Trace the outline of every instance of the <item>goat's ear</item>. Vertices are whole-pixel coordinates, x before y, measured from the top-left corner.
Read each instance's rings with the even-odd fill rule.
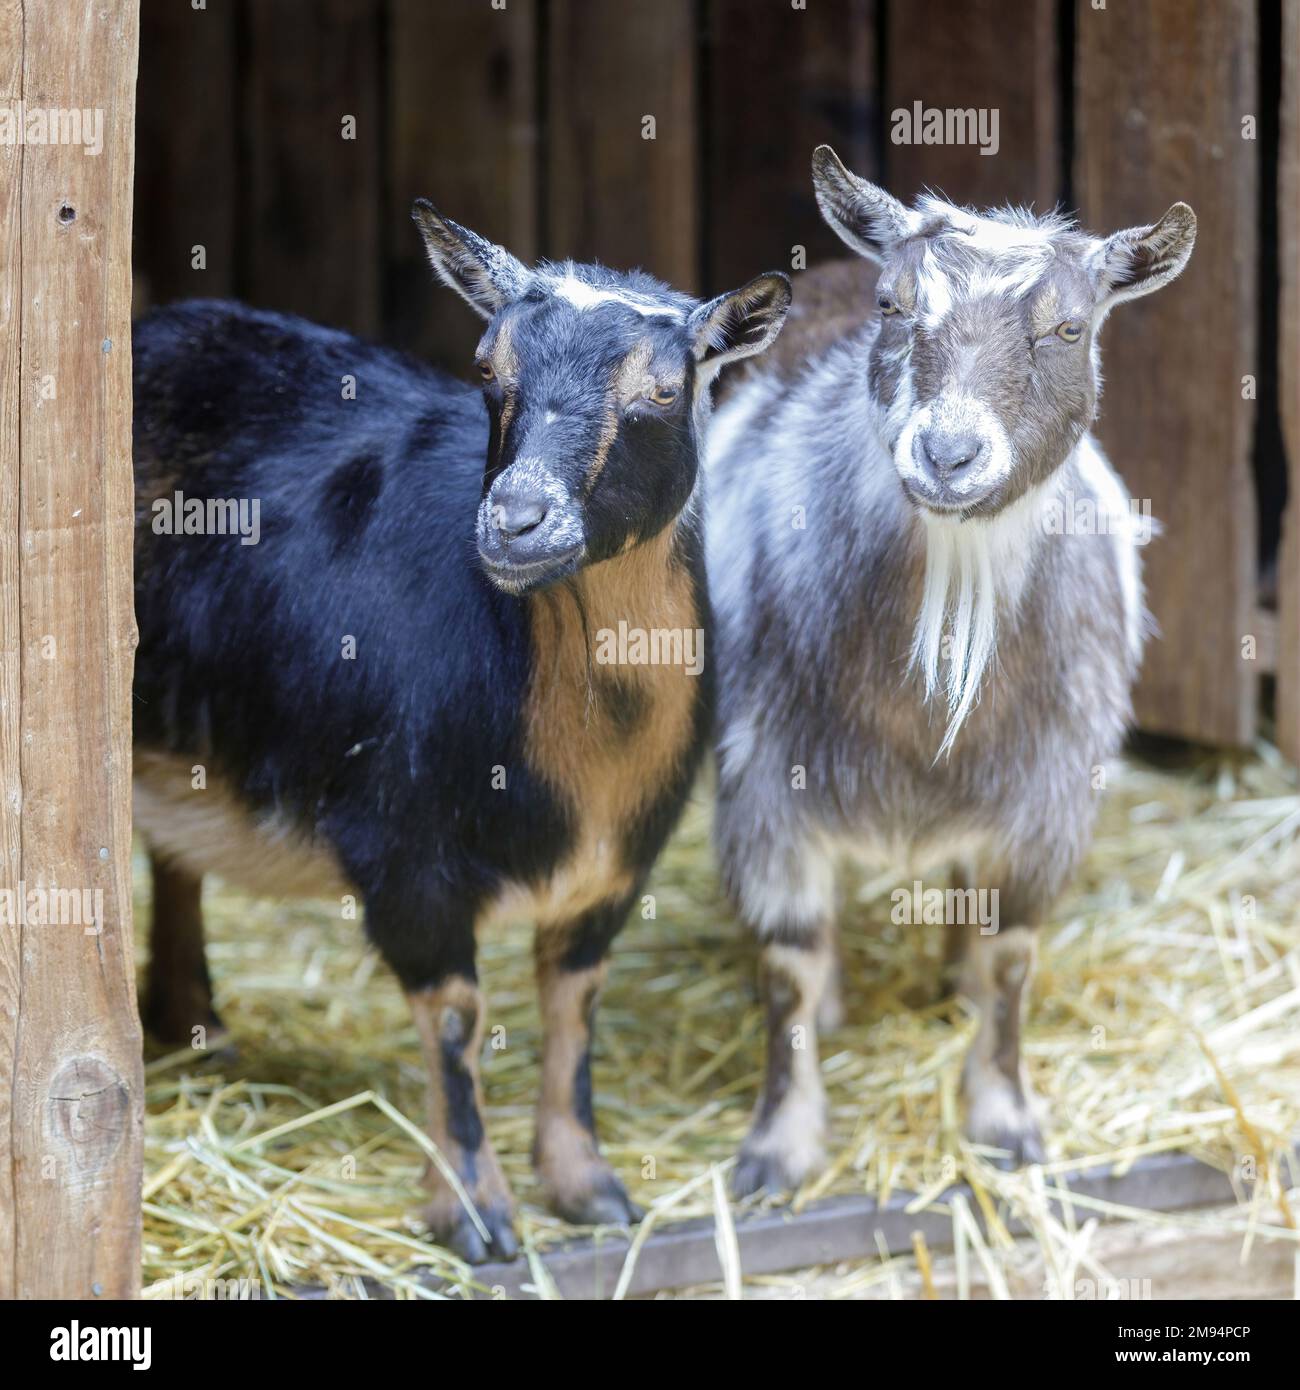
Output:
[[[506,305],[523,297],[528,287],[532,272],[506,250],[443,216],[425,199],[416,199],[411,213],[421,234],[430,263],[440,279],[459,294],[485,318],[490,318]]]
[[[913,231],[914,216],[904,205],[883,189],[851,173],[828,145],[820,145],[812,155],[812,172],[815,195],[824,220],[851,249],[877,263],[893,244]]]
[[[1190,256],[1196,239],[1197,222],[1194,211],[1187,203],[1177,202],[1155,224],[1122,230],[1097,243],[1093,256],[1099,303],[1109,305],[1148,294],[1164,286],[1181,272]]]
[[[789,278],[780,272],[769,272],[755,278],[739,289],[718,296],[696,307],[690,314],[688,328],[692,336],[694,356],[708,377],[729,362],[762,352],[773,342],[780,331],[792,300]]]

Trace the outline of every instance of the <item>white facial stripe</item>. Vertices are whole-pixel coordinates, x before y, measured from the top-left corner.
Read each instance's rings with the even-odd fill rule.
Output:
[[[571,274],[567,274],[563,277],[550,280],[548,284],[554,294],[579,310],[590,310],[606,303],[615,303],[648,317],[668,317],[682,322],[684,315],[677,308],[659,303],[630,291],[596,287]]]
[[[927,247],[917,275],[918,305],[924,325],[931,330],[936,329],[953,306],[952,285],[943,270],[939,267],[934,249]]]
[[[1008,263],[1005,269],[1000,267],[999,263],[972,276],[967,286],[967,294],[973,298],[986,295],[1023,297],[1031,292],[1041,279],[1051,259],[1050,255],[1040,256],[1031,255]]]
[[[1056,258],[1054,238],[1060,223],[1027,224],[1014,220],[1017,214],[1008,212],[1010,220],[981,216],[930,197],[921,202],[926,221],[943,220],[948,228],[927,248],[919,275],[921,320],[930,328],[936,327],[958,298],[1008,294],[1022,296],[1030,292]],[[940,269],[944,241],[957,244],[983,261],[972,270],[966,265]]]
[[[884,424],[885,437],[890,438],[902,432],[908,432],[909,424],[915,404],[910,355],[904,363],[900,371],[893,399],[885,415]],[[910,440],[912,436],[908,433],[908,458],[910,459]]]
[[[1049,243],[1026,245],[1012,254],[995,250],[973,269],[966,266],[944,272],[929,264],[939,256],[928,252],[920,278],[925,297],[922,306],[927,327],[933,328],[952,307],[955,296],[964,300],[990,296],[1024,298],[1038,285],[1054,260],[1054,250]],[[942,282],[937,292],[930,287]]]

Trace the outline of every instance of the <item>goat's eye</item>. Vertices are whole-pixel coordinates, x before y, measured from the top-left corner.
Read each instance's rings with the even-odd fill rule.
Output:
[[[1067,321],[1060,324],[1055,330],[1056,336],[1068,343],[1078,342],[1083,333],[1083,324],[1078,321]]]
[[[491,382],[495,377],[495,373],[491,363],[485,359],[481,359],[476,363],[481,379],[485,382]]]
[[[882,314],[886,316],[899,314],[900,310],[897,302],[887,295],[882,295],[878,297],[878,306]]]
[[[676,400],[678,393],[675,388],[656,385],[650,393],[649,398],[652,403],[659,406],[666,406],[671,404]]]

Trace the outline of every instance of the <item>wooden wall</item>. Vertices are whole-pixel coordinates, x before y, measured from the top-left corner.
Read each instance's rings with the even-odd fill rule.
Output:
[[[1151,220],[1178,198],[1193,204],[1198,216],[1198,243],[1184,278],[1157,296],[1118,309],[1102,340],[1107,386],[1099,432],[1133,497],[1148,499],[1166,534],[1146,551],[1148,601],[1161,629],[1144,662],[1138,713],[1148,728],[1226,743],[1247,743],[1254,737],[1258,656],[1244,640],[1257,633],[1256,522],[1250,463],[1256,404],[1243,398],[1243,377],[1258,374],[1255,312],[1258,262],[1258,143],[1242,139],[1241,117],[1257,112],[1256,7],[1241,0],[1204,7],[1190,25],[1185,0],[1145,0],[1142,5],[1081,10],[1077,30],[1075,100],[1075,194],[1084,224],[1107,229]]]
[[[1134,497],[1148,502],[1166,531],[1146,552],[1150,601],[1164,637],[1150,647],[1137,703],[1146,728],[1231,745],[1254,738],[1261,673],[1279,668],[1279,713],[1300,748],[1300,615],[1284,585],[1283,615],[1259,607],[1257,533],[1269,548],[1285,483],[1279,417],[1300,390],[1292,351],[1273,400],[1243,396],[1243,377],[1271,380],[1279,347],[1260,340],[1260,296],[1276,285],[1277,242],[1260,242],[1260,202],[1278,177],[1278,144],[1243,137],[1242,118],[1260,115],[1259,57],[1282,42],[1276,0],[1126,0],[1096,9],[1091,0],[571,0],[391,0],[206,0],[143,0],[136,260],[138,306],[193,294],[233,294],[381,337],[465,373],[479,329],[471,313],[430,281],[408,213],[418,194],[524,257],[573,255],[642,266],[693,292],[718,292],[767,267],[790,268],[798,247],[815,263],[843,249],[818,219],[807,172],[812,147],[829,141],[852,167],[908,198],[925,185],[972,204],[1062,201],[1099,232],[1151,220],[1178,198],[1197,207],[1201,235],[1189,270],[1173,288],[1117,312],[1105,335],[1106,388],[1099,429]],[[973,146],[893,144],[890,113],[913,104],[996,109],[1000,150],[989,158]],[[205,247],[206,269],[192,269],[193,246]],[[1292,31],[1298,0],[1282,0]]]

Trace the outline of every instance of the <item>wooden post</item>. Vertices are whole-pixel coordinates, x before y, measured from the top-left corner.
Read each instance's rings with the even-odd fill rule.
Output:
[[[130,1297],[139,1288],[143,1081],[132,962],[130,848],[130,684],[133,653],[130,272],[134,98],[138,24],[138,0],[0,0],[0,50],[5,110],[31,143],[0,145],[0,452],[0,931],[0,1298]],[[37,143],[32,112],[58,108],[63,143]]]
[[[1277,678],[1277,737],[1280,748],[1292,762],[1300,764],[1300,50],[1300,0],[1287,0],[1283,8],[1282,83],[1278,185],[1280,293],[1279,316],[1279,391],[1283,436],[1288,464],[1289,492],[1283,527],[1279,575],[1279,632]]]

